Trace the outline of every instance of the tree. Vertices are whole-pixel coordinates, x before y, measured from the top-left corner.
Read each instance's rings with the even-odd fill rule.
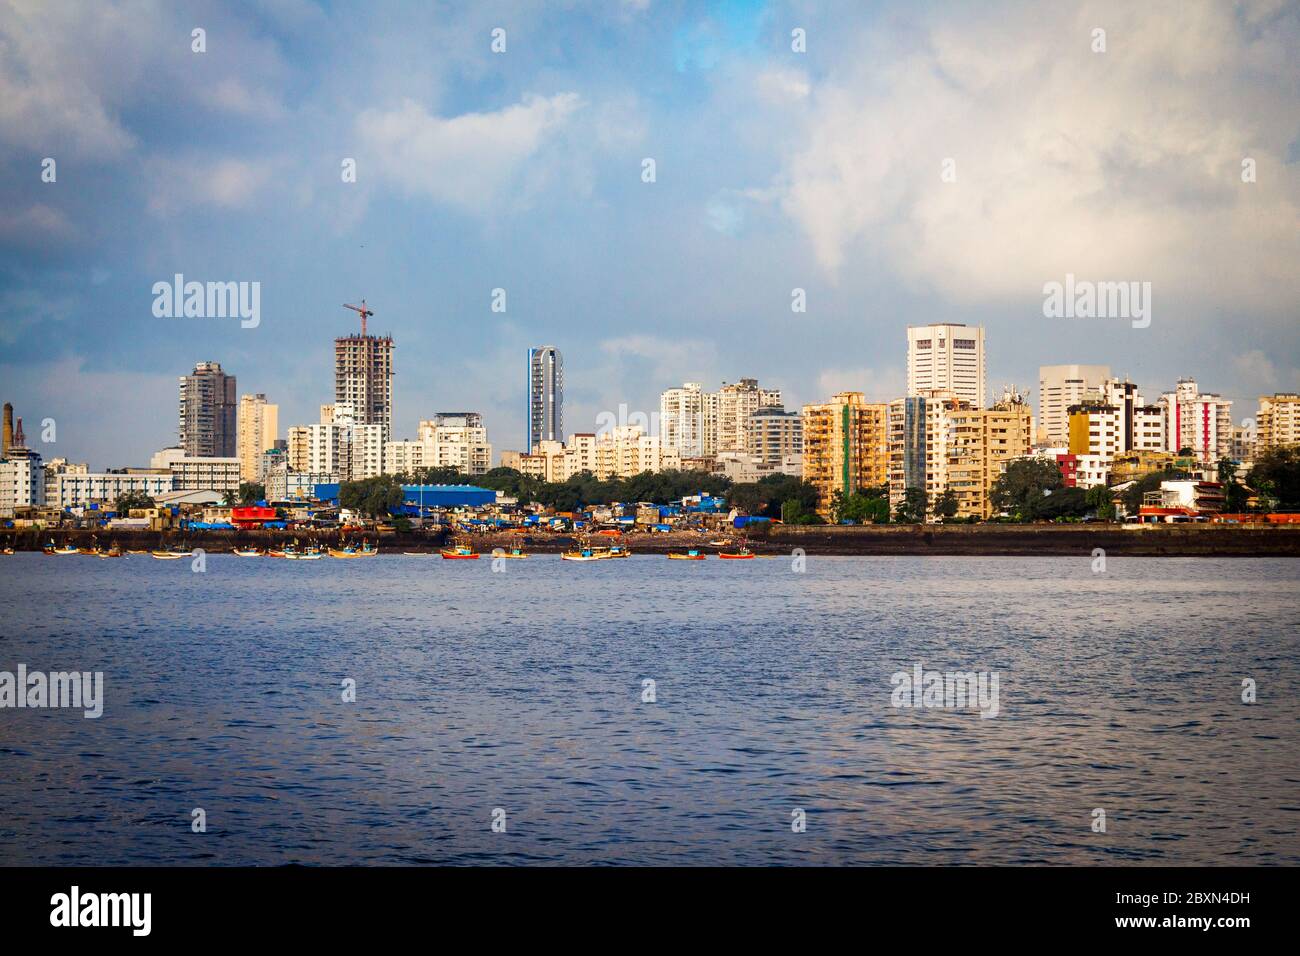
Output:
[[[955,517],[959,506],[955,493],[946,488],[936,501],[934,511],[937,516],[945,518],[951,518]]]
[[[237,497],[241,505],[245,506],[249,506],[260,500],[265,500],[266,493],[264,484],[249,482],[241,482],[238,488]]]
[[[1249,476],[1249,480],[1252,486],[1276,500],[1280,509],[1300,509],[1300,446],[1281,446],[1268,449],[1258,455]]]
[[[385,517],[403,504],[404,496],[398,477],[391,475],[382,475],[362,480],[342,483],[340,490],[340,507],[348,510],[357,511],[369,517],[376,518]]]
[[[1099,485],[1088,489],[1086,495],[1086,502],[1089,508],[1095,511],[1097,517],[1106,520],[1114,520],[1116,516],[1116,511],[1113,492],[1106,485]]]
[[[901,523],[919,523],[924,521],[926,514],[928,501],[924,489],[916,487],[907,487],[904,492],[904,496],[896,510],[896,519]]]
[[[141,491],[133,490],[121,493],[116,500],[114,509],[117,514],[123,516],[128,515],[130,510],[151,509],[157,507],[154,499]]]
[[[1020,520],[1034,520],[1044,508],[1043,499],[1064,486],[1064,479],[1056,462],[1041,458],[1023,458],[1009,462],[993,484],[990,495],[990,502],[995,510],[1012,514]]]
[[[1122,492],[1120,499],[1124,506],[1125,512],[1130,515],[1136,515],[1144,501],[1147,492],[1159,490],[1162,482],[1168,480],[1173,480],[1183,474],[1173,469],[1166,469],[1161,471],[1153,472],[1134,480],[1132,484]]]
[[[1091,507],[1086,490],[1078,487],[1062,487],[1044,494],[1039,502],[1032,508],[1032,517],[1037,520],[1053,520],[1061,518],[1080,518],[1087,514]]]

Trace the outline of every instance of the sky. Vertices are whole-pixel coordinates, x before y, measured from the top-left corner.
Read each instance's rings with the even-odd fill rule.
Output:
[[[177,438],[177,380],[200,361],[219,361],[246,392],[280,404],[280,426],[313,422],[333,395],[332,338],[358,328],[345,303],[368,300],[372,329],[396,339],[394,437],[414,437],[418,421],[444,409],[483,411],[496,452],[523,447],[526,349],[553,344],[565,355],[565,431],[594,431],[601,412],[657,412],[659,392],[689,380],[715,387],[747,376],[783,390],[789,408],[850,388],[882,401],[905,393],[906,325],[948,320],[986,326],[989,391],[1014,383],[1034,399],[1040,364],[1105,364],[1141,385],[1150,401],[1183,376],[1233,400],[1236,421],[1253,416],[1259,394],[1300,388],[1300,4],[1278,0],[1079,3],[666,2],[662,0],[339,4],[292,0],[237,3],[0,1],[0,399],[13,403],[36,450],[102,468],[141,464]],[[1151,325],[1141,329],[1125,318],[1045,318],[1044,284],[1078,280],[1151,282]],[[153,286],[179,273],[193,281],[260,282],[261,321],[155,316]],[[805,290],[807,312],[792,312],[792,289]],[[493,289],[505,289],[505,311],[493,311]]]

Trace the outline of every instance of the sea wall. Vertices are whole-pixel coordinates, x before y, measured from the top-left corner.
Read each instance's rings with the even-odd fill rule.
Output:
[[[750,531],[747,539],[754,551],[788,553],[799,547],[809,554],[840,555],[1081,555],[1099,547],[1114,556],[1300,557],[1300,526],[1253,527],[1232,525],[1186,524],[1128,528],[1107,524],[1037,525],[985,524],[978,525],[780,526]],[[179,545],[219,553],[237,547],[268,547],[294,540],[338,545],[339,532],[229,531],[139,531],[26,530],[0,533],[0,539],[22,550],[40,550],[48,540],[89,548],[95,539],[102,547],[114,542],[128,549],[151,549]],[[575,537],[540,531],[527,534],[474,534],[470,540],[477,551],[519,544],[539,553],[555,553],[574,546]],[[694,532],[642,533],[627,534],[623,540],[636,553],[661,553],[693,546],[715,552],[707,542],[727,535]],[[433,551],[447,542],[444,533],[385,534],[379,539],[382,552]]]

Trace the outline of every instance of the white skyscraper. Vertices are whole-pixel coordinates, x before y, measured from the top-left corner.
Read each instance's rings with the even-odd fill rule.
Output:
[[[908,327],[907,393],[910,398],[933,390],[948,391],[977,409],[985,407],[986,375],[983,327],[970,327],[955,322]]]

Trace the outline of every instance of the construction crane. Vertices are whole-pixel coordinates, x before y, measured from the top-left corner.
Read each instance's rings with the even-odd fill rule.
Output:
[[[361,334],[363,338],[367,336],[367,318],[375,313],[367,308],[366,300],[363,298],[360,306],[349,304],[344,304],[344,307],[357,312],[361,315]]]

